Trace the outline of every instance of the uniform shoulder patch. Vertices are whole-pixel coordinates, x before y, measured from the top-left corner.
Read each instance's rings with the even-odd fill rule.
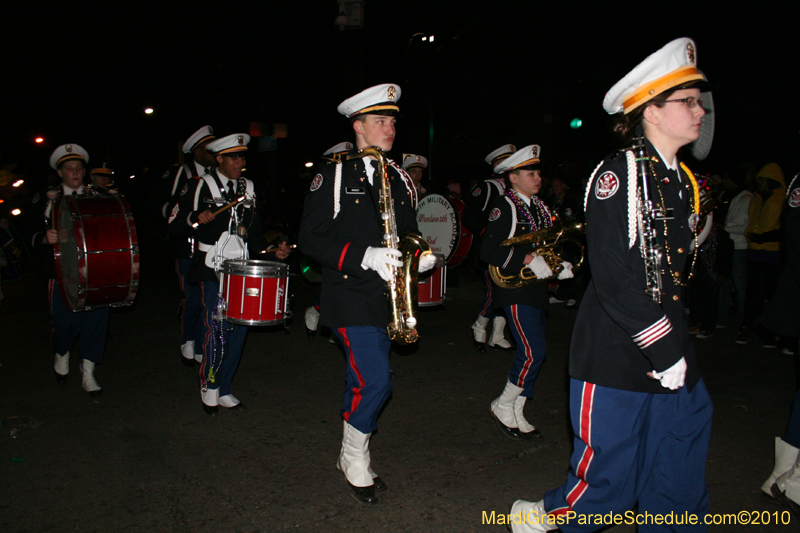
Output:
[[[800,206],[800,186],[791,191],[790,195],[789,193],[788,205],[793,208],[796,208]]]
[[[182,189],[180,193],[181,196],[185,195],[185,194],[188,190],[188,183],[186,183]]]
[[[171,170],[169,169],[162,175],[162,179],[169,177]]]
[[[500,218],[501,214],[501,212],[499,208],[494,208],[490,211],[489,218],[489,222],[492,222]]]
[[[475,186],[472,191],[472,195],[473,197],[477,197],[481,195],[481,189],[479,186]]]
[[[323,181],[323,177],[321,174],[317,174],[313,180],[310,187],[310,191],[315,191],[321,187]]]
[[[595,195],[598,199],[603,200],[610,198],[619,190],[620,182],[616,174],[610,171],[606,171],[596,180],[595,189]]]

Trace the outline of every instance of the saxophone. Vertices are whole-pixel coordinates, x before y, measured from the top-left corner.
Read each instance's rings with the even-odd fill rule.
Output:
[[[663,214],[661,209],[654,209],[652,202],[648,196],[648,185],[650,181],[649,160],[643,133],[641,126],[637,126],[633,146],[634,156],[636,160],[641,181],[641,187],[638,187],[638,207],[636,211],[640,250],[641,256],[644,262],[646,281],[645,291],[655,302],[660,304],[662,295],[661,260],[663,256],[662,247],[658,242],[654,222],[656,217]]]
[[[380,209],[383,233],[382,246],[397,249],[402,253],[403,267],[390,267],[393,273],[392,281],[387,282],[390,315],[387,330],[390,339],[402,344],[412,344],[420,338],[416,329],[418,300],[418,269],[421,256],[431,254],[429,245],[421,236],[410,234],[398,235],[390,182],[387,171],[387,159],[384,152],[378,147],[365,147],[355,154],[346,156],[346,160],[359,159],[369,155],[375,157],[379,163],[376,178],[380,180]]]

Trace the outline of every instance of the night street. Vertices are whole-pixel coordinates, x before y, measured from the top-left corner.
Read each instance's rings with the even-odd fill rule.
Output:
[[[567,400],[567,353],[576,311],[552,304],[547,327],[548,354],[525,414],[545,434],[541,441],[517,442],[503,436],[489,417],[489,402],[501,392],[513,354],[491,350],[483,355],[474,350],[467,332],[476,312],[481,286],[469,267],[461,267],[459,287],[449,288],[445,307],[424,309],[420,314],[422,339],[411,353],[392,353],[394,391],[371,442],[373,464],[389,487],[375,507],[359,504],[350,497],[335,464],[341,441],[340,405],[343,386],[343,353],[324,337],[308,338],[302,329],[302,311],[312,303],[317,287],[296,275],[290,281],[295,319],[289,328],[251,328],[233,390],[248,409],[208,418],[201,408],[196,373],[182,368],[179,357],[178,288],[172,265],[163,252],[163,242],[142,237],[141,286],[134,306],[112,312],[105,358],[96,375],[105,392],[97,404],[81,389],[78,368],[80,348],[73,349],[69,378],[64,388],[55,383],[49,334],[46,286],[30,269],[22,281],[3,283],[0,409],[0,476],[3,487],[0,502],[0,529],[5,533],[40,532],[102,532],[435,531],[439,532],[504,531],[504,526],[482,524],[483,516],[506,514],[516,498],[535,500],[564,481],[572,447]],[[796,524],[775,526],[775,519],[789,519],[785,508],[766,500],[758,488],[772,469],[774,437],[784,431],[794,387],[793,357],[753,344],[735,345],[733,328],[725,328],[711,338],[694,341],[715,408],[707,475],[712,513],[760,512],[772,525],[750,525],[742,531],[796,531]],[[17,417],[29,417],[40,426],[24,428],[12,439],[10,430],[21,421]],[[734,526],[711,526],[712,531],[734,531]],[[633,526],[620,525],[610,531],[635,531]]]

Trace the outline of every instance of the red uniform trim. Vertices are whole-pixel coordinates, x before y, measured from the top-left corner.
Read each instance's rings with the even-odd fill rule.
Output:
[[[363,378],[356,364],[354,356],[346,330],[346,328],[338,328],[338,332],[342,336],[348,355],[348,363],[355,372],[359,386],[352,389],[353,396],[349,410],[343,414],[344,420],[349,422],[350,414],[356,410],[362,398],[361,391],[365,383]]]
[[[341,271],[344,259],[347,251],[350,245],[349,241],[348,243],[345,244],[341,253],[338,265],[338,270]]]
[[[580,479],[579,483],[567,494],[566,501],[572,509],[576,503],[589,487],[588,482],[586,480],[586,474],[591,464],[594,454],[593,448],[591,446],[591,418],[593,406],[593,398],[596,385],[589,383],[584,383],[583,387],[580,411],[579,429],[580,433],[579,437],[586,445],[577,467],[575,475]]]
[[[201,383],[205,384],[208,380],[207,369],[207,365],[210,364],[209,357],[206,357],[212,331],[207,319],[208,315],[205,303],[204,292],[204,288],[202,282],[200,283],[201,295],[201,303],[203,310],[203,315],[205,335],[203,342],[203,359],[201,363],[199,372]]]

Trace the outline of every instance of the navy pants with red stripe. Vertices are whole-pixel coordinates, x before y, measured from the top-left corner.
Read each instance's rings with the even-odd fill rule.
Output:
[[[511,332],[516,342],[516,352],[512,367],[508,377],[510,383],[524,389],[521,395],[527,398],[533,398],[533,386],[546,354],[545,328],[546,322],[546,312],[531,306],[514,304],[503,308]]]
[[[481,305],[480,316],[484,317],[492,321],[497,315],[497,313],[493,306],[493,298],[492,293],[494,287],[488,270],[484,270],[482,273],[482,278],[484,289],[483,297]]]
[[[176,271],[183,296],[181,304],[181,346],[188,341],[195,341],[195,354],[203,355],[202,348],[204,328],[204,319],[202,303],[202,293],[200,284],[187,283],[186,279],[191,263],[191,259],[176,259]]]
[[[63,355],[70,351],[77,337],[80,336],[80,357],[98,364],[102,362],[110,313],[110,308],[106,307],[87,311],[71,312],[66,306],[62,298],[59,285],[56,280],[50,280],[49,286],[52,323],[52,344],[54,352]]]
[[[675,394],[652,394],[611,389],[578,380],[570,379],[570,411],[574,435],[574,447],[567,484],[545,493],[544,508],[550,515],[564,515],[570,511],[582,515],[606,515],[610,512],[622,514],[638,505],[638,515],[654,514],[681,516],[685,513],[695,514],[700,522],[697,526],[643,524],[638,526],[638,532],[673,531],[707,531],[702,521],[709,508],[709,498],[705,480],[705,469],[713,407],[702,379],[690,393],[685,386]],[[577,517],[558,527],[564,533],[594,531],[603,525],[580,525]]]
[[[231,383],[239,365],[243,350],[248,327],[243,325],[236,325],[224,321],[220,323],[222,344],[215,337],[213,317],[218,298],[219,282],[201,282],[203,315],[204,319],[203,350],[204,356],[200,368],[200,384],[207,383],[209,389],[219,388],[219,396],[231,394]],[[211,383],[212,368],[215,382]]]
[[[346,389],[341,413],[345,421],[363,433],[371,433],[377,429],[377,417],[392,392],[391,372],[389,358],[391,343],[385,328],[369,326],[360,326],[332,329],[342,343],[346,357]]]

